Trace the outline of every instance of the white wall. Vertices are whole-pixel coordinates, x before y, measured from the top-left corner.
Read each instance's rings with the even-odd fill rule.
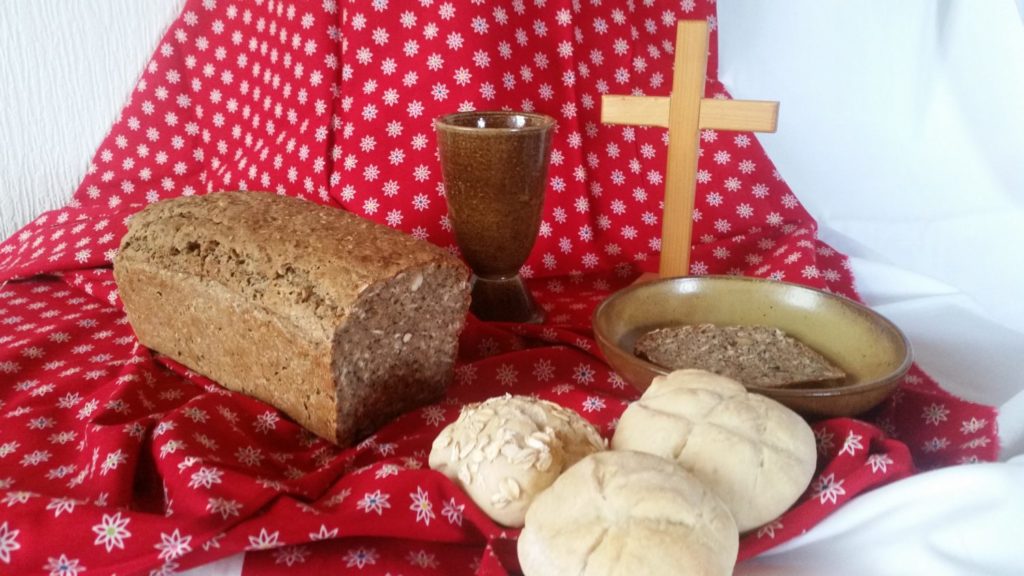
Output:
[[[919,0],[854,2],[723,0],[718,3],[722,31],[720,76],[736,97],[781,100],[779,133],[760,137],[783,176],[822,224],[822,237],[844,251],[913,272],[968,294],[995,320],[1024,330],[1024,127],[1024,24],[1014,0],[954,1]]]
[[[82,178],[92,155],[114,121],[153,50],[185,0],[0,0],[0,238],[5,238],[43,211],[64,205]]]

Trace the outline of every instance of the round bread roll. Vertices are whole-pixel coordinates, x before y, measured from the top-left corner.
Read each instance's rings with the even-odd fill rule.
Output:
[[[743,385],[729,378],[699,370],[682,370],[655,378],[641,398],[630,405],[621,417],[612,441],[614,450],[636,450],[675,460],[718,494],[731,511],[739,530],[743,532],[759,526],[781,515],[799,498],[811,480],[816,466],[816,446],[813,431],[801,417],[785,406],[765,396],[748,393]]]
[[[457,420],[445,428],[434,441],[429,458],[429,466],[454,480],[487,515],[500,524],[510,527],[522,527],[527,509],[536,495],[549,486],[567,468],[591,453],[605,449],[606,443],[594,427],[575,412],[548,401],[521,396],[505,395],[465,406]]]
[[[738,532],[729,511],[717,496],[675,462],[646,454],[627,451],[605,451],[588,456],[562,474],[551,487],[536,498],[526,515],[526,523],[518,542],[518,557],[525,576],[559,576],[567,574],[621,574],[653,576],[684,574],[698,576],[730,575],[736,562],[739,543]]]

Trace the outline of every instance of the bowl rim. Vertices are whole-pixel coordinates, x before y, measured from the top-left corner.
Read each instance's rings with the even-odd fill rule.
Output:
[[[610,346],[633,357],[645,368],[658,375],[667,375],[672,371],[637,356],[631,351],[627,351],[598,330],[598,319],[613,301],[627,297],[633,293],[655,284],[672,284],[684,282],[713,282],[744,283],[760,285],[781,285],[814,293],[819,296],[837,301],[841,304],[858,310],[894,334],[903,347],[904,353],[900,365],[885,376],[869,381],[840,386],[821,388],[772,388],[744,385],[748,391],[778,398],[826,398],[870,391],[893,384],[904,377],[913,364],[913,351],[911,343],[903,331],[892,321],[866,305],[843,295],[796,283],[765,278],[728,275],[688,275],[668,278],[659,278],[629,286],[613,293],[599,304],[592,314],[592,330],[599,345]]]

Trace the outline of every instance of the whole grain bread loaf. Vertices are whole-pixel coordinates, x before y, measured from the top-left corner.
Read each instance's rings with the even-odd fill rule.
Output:
[[[710,324],[698,324],[660,328],[644,334],[636,341],[634,350],[637,355],[654,363],[673,370],[686,369],[701,369],[737,380],[747,385],[770,388],[795,387],[821,387],[838,385],[845,380],[845,373],[816,351],[777,328],[769,326],[721,326]]]
[[[404,411],[440,399],[451,379],[458,338],[469,306],[469,270],[446,251],[345,212],[298,199],[256,192],[234,192],[168,200],[153,204],[133,217],[114,263],[114,273],[129,321],[143,344],[230,388],[273,404],[315,434],[340,445],[348,445]]]

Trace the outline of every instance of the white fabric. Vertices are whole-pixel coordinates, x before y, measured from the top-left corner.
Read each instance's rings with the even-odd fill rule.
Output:
[[[963,575],[1016,576],[1024,572],[1024,548],[1021,544],[1019,525],[1024,515],[1024,499],[1020,495],[1024,480],[1024,458],[1018,457],[1006,463],[965,465],[928,472],[881,488],[850,501],[808,533],[737,567],[736,576],[817,576],[824,574],[839,576],[926,574],[930,576]]]
[[[1024,574],[1024,549],[1017,534],[1024,505],[1024,298],[1024,177],[1024,0],[934,2],[926,0],[844,2],[719,0],[721,78],[736,98],[781,100],[779,133],[759,137],[782,174],[821,225],[822,238],[851,256],[861,295],[908,333],[920,364],[952,392],[998,407],[1003,463],[957,467],[919,475],[856,498],[805,535],[736,569],[740,575],[895,574]],[[0,219],[4,237],[42,210],[65,202],[127,95],[142,64],[184,0],[81,0],[71,3],[48,0],[0,1]],[[241,573],[241,554],[199,569],[198,574],[225,576]]]

